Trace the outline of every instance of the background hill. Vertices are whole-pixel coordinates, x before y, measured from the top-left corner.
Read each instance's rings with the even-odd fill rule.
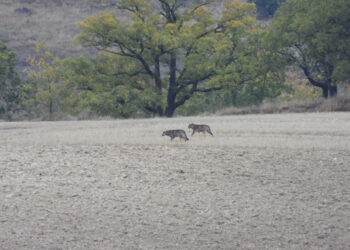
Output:
[[[18,66],[20,70],[27,65],[26,59],[30,56],[33,56],[35,52],[35,45],[41,41],[45,41],[51,52],[56,56],[60,57],[77,56],[83,52],[82,48],[74,47],[72,43],[73,38],[77,35],[78,31],[77,23],[87,17],[96,14],[101,11],[116,11],[109,4],[93,4],[87,0],[52,0],[48,1],[40,0],[0,0],[0,40],[6,43],[9,49],[15,51],[18,55]],[[84,49],[85,54],[90,52]],[[122,12],[117,14],[121,16]]]
[[[102,11],[112,11],[117,13],[119,19],[123,19],[127,21],[125,14],[117,10],[114,6],[118,0],[99,1],[85,0],[0,0],[0,40],[6,43],[9,49],[18,53],[18,70],[20,71],[29,64],[26,61],[28,57],[35,55],[35,45],[44,40],[48,47],[53,54],[61,58],[68,57],[74,57],[83,54],[90,54],[94,51],[88,51],[86,48],[76,47],[72,44],[73,38],[77,35],[79,31],[77,23],[92,15],[96,15]],[[221,9],[219,0],[214,9],[218,13]]]

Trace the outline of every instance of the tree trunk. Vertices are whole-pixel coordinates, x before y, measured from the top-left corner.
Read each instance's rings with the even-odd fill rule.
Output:
[[[170,72],[169,85],[167,99],[167,106],[165,111],[165,115],[168,117],[172,117],[176,108],[177,108],[175,103],[176,95],[176,56],[173,54],[171,54],[170,57],[170,61],[169,68]]]
[[[161,106],[157,106],[157,112],[160,117],[164,116],[163,115],[163,108]]]
[[[162,94],[162,83],[160,73],[160,62],[159,57],[156,57],[155,60],[155,84],[157,89],[157,93],[161,98]],[[160,117],[163,116],[163,109],[161,105],[157,105],[156,109],[158,114]]]
[[[53,103],[51,99],[50,98],[49,105],[49,121],[52,121],[53,119]]]
[[[174,103],[172,104],[168,105],[170,104],[168,104],[165,111],[165,116],[168,117],[172,117],[175,111],[176,107]]]
[[[303,70],[310,83],[314,86],[319,87],[322,89],[322,94],[324,98],[334,97],[337,96],[337,88],[336,86],[332,86],[331,83],[332,82],[331,77],[326,78],[324,82],[316,81],[311,75],[307,67],[300,66]],[[332,68],[328,71],[331,72],[327,75],[331,76],[333,71]]]
[[[329,89],[329,97],[333,97],[337,96],[337,86],[330,86]]]
[[[324,98],[334,97],[337,96],[337,87],[335,86],[326,86],[322,87],[322,93]]]

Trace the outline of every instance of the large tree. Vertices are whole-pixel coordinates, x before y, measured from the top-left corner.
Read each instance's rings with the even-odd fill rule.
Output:
[[[302,70],[311,84],[322,89],[323,97],[336,96],[337,92],[337,84],[341,82],[349,81],[350,75],[350,58],[349,54],[350,40],[350,2],[347,0],[287,0],[277,12],[265,40],[270,47],[276,50],[286,58],[289,65],[294,64]]]
[[[81,31],[76,40],[84,46],[94,47],[107,56],[118,62],[119,67],[112,73],[116,78],[127,75],[130,86],[140,91],[153,94],[153,102],[145,103],[145,109],[158,115],[171,117],[176,109],[183,104],[197,92],[209,92],[237,86],[245,83],[251,79],[249,67],[251,57],[247,35],[254,27],[254,17],[255,5],[238,1],[227,1],[220,18],[214,19],[213,15],[207,6],[216,1],[208,0],[199,0],[193,1],[173,0],[169,1],[161,0],[150,1],[140,0],[121,0],[117,7],[129,14],[129,22],[123,22],[111,12],[103,12],[96,16],[89,17],[79,24]]]

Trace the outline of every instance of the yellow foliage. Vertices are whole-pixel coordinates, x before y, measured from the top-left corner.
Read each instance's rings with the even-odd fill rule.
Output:
[[[42,80],[46,82],[50,82],[53,77],[54,73],[51,64],[53,57],[52,53],[48,51],[45,42],[41,42],[37,44],[36,45],[36,52],[39,54],[38,57],[30,57],[26,60],[32,68],[33,69],[25,69],[24,71],[30,78],[38,80]]]
[[[174,23],[168,23],[165,28],[167,32],[171,34],[175,34],[177,31],[177,25]]]
[[[320,97],[321,95],[320,89],[314,86],[308,84],[308,81],[294,72],[287,72],[286,75],[287,77],[285,85],[289,91],[285,92],[283,92],[279,98],[280,100],[285,101],[295,100],[306,101],[312,101]]]
[[[82,29],[88,29],[94,27],[94,25],[99,24],[107,25],[110,27],[112,27],[119,24],[115,17],[114,13],[110,12],[102,12],[97,16],[91,16],[78,23],[78,27]]]
[[[226,20],[237,19],[241,19],[246,15],[254,15],[256,10],[255,5],[254,3],[248,3],[242,2],[238,0],[233,0],[231,1],[227,1],[225,4],[225,9],[223,12],[223,14],[222,19],[228,21]]]
[[[211,15],[211,13],[208,9],[203,6],[201,7],[196,9],[194,13],[196,16],[204,16]]]
[[[111,26],[114,26],[118,24],[118,23],[115,17],[114,13],[110,12],[101,12],[99,16],[99,19],[103,20],[104,24]]]

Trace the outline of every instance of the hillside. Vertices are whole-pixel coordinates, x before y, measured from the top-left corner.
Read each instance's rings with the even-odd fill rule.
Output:
[[[73,39],[78,32],[77,23],[87,17],[96,14],[101,11],[110,11],[116,9],[106,5],[93,5],[87,0],[79,0],[75,1],[67,0],[54,0],[50,1],[30,0],[0,0],[0,40],[4,41],[11,50],[17,52],[18,56],[18,65],[20,70],[27,65],[26,59],[35,52],[35,44],[41,41],[45,41],[54,55],[59,57],[76,56],[82,53],[82,49],[78,47],[74,47],[72,43]],[[89,53],[85,48],[83,53]],[[120,12],[118,15],[122,15]]]
[[[14,51],[18,54],[18,69],[21,71],[27,64],[26,59],[35,53],[35,45],[41,41],[45,41],[51,52],[59,58],[77,56],[82,53],[87,54],[93,53],[93,51],[89,51],[85,48],[75,47],[72,42],[79,31],[77,23],[90,16],[95,15],[102,11],[113,11],[117,13],[119,19],[126,20],[126,15],[114,7],[116,0],[103,1],[99,4],[94,3],[90,0],[0,0],[0,35],[0,39],[7,44],[8,48]],[[219,0],[214,9],[214,13],[218,13],[221,10]],[[102,3],[109,2],[110,4]]]

